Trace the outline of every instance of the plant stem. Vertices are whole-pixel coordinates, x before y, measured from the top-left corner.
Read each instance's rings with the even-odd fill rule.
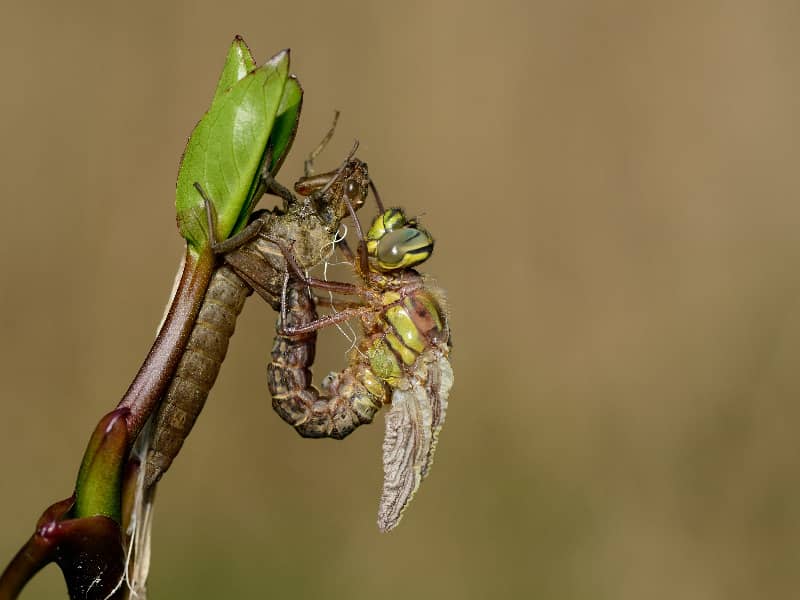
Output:
[[[127,423],[131,444],[135,440],[144,424],[165,391],[172,377],[183,352],[196,319],[214,267],[214,257],[209,247],[199,254],[192,253],[187,247],[183,268],[178,285],[161,328],[146,358],[117,408],[128,408],[130,412]]]

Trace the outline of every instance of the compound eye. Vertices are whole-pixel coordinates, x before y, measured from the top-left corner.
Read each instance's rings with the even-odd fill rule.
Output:
[[[356,180],[350,179],[345,182],[344,193],[353,202],[359,206],[363,203],[366,196],[366,191]]]
[[[433,241],[427,232],[414,228],[402,228],[387,233],[377,244],[376,258],[382,267],[389,270],[410,267],[425,261],[430,255],[433,249]]]
[[[383,227],[386,232],[391,231],[398,230],[411,224],[407,220],[402,210],[393,208],[386,211],[382,214]]]

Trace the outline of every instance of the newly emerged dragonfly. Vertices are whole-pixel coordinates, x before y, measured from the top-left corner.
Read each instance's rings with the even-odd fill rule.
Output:
[[[343,242],[339,246],[362,282],[358,284],[332,282],[307,277],[293,249],[277,239],[294,276],[286,291],[267,376],[275,410],[304,437],[344,438],[360,425],[370,422],[383,404],[392,404],[386,417],[383,451],[384,481],[377,522],[382,532],[393,529],[431,466],[454,377],[449,360],[451,345],[444,292],[412,268],[428,259],[433,251],[433,239],[398,209],[383,210],[364,236],[354,209],[350,207],[360,245],[356,257]],[[350,354],[348,366],[342,372],[329,374],[318,389],[310,384],[317,330],[357,317],[361,320],[364,336]],[[338,311],[318,318],[311,288],[360,298]]]
[[[340,167],[332,172],[311,175],[313,160],[330,138],[333,128],[306,162],[306,175],[295,184],[297,196],[265,174],[266,192],[284,198],[284,209],[264,210],[254,213],[248,226],[236,236],[214,245],[214,251],[224,257],[224,263],[214,271],[196,322],[174,376],[154,418],[153,434],[146,460],[145,487],[149,488],[166,472],[192,428],[214,383],[226,354],[230,337],[234,334],[235,323],[246,299],[254,289],[276,310],[280,309],[282,292],[287,268],[283,254],[273,240],[291,243],[298,268],[309,268],[322,262],[332,252],[341,221],[351,206],[360,207],[364,202],[370,182],[366,164],[354,157],[357,144]],[[206,198],[210,230],[213,234],[213,215]]]

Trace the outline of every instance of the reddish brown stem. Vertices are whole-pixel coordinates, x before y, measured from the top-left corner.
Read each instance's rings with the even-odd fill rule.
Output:
[[[128,425],[130,440],[135,440],[147,419],[166,390],[186,345],[211,277],[214,266],[214,257],[209,247],[197,257],[187,249],[186,256],[179,283],[162,326],[145,360],[117,408],[129,408]]]
[[[16,598],[27,583],[38,571],[51,561],[52,549],[49,545],[44,544],[34,535],[15,556],[0,576],[0,600],[12,600]]]
[[[81,518],[70,518],[75,501],[71,498],[49,508],[40,520],[35,533],[0,576],[0,600],[13,600],[31,577],[49,562],[56,561],[65,573],[71,597],[92,598],[106,598],[124,572],[124,557],[119,523],[104,516],[92,516]],[[214,268],[214,257],[209,247],[198,256],[187,250],[179,281],[164,321],[145,360],[114,413],[124,408],[129,445],[133,443],[170,382],[194,325]],[[102,581],[87,580],[85,574],[96,575],[95,570],[104,575]],[[121,587],[112,597],[117,599],[125,594]]]

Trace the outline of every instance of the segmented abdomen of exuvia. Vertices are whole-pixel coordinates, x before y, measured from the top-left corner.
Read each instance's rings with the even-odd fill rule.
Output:
[[[145,485],[149,486],[156,482],[168,469],[194,424],[214,383],[226,354],[230,337],[234,334],[236,320],[251,289],[227,266],[221,266],[214,272],[184,352],[155,417],[154,433],[146,464]]]
[[[381,406],[382,399],[370,393],[364,385],[365,366],[359,363],[355,364],[341,372],[329,375],[324,384],[324,396],[312,384],[312,374],[310,370],[314,360],[315,352],[316,332],[293,336],[276,335],[268,368],[268,384],[273,400],[273,408],[285,421],[294,426],[301,436],[314,438],[327,437],[341,439],[347,436],[361,424],[370,423]],[[300,282],[291,282],[287,290],[286,299],[286,325],[292,327],[308,324],[317,318],[316,308],[305,285]]]

